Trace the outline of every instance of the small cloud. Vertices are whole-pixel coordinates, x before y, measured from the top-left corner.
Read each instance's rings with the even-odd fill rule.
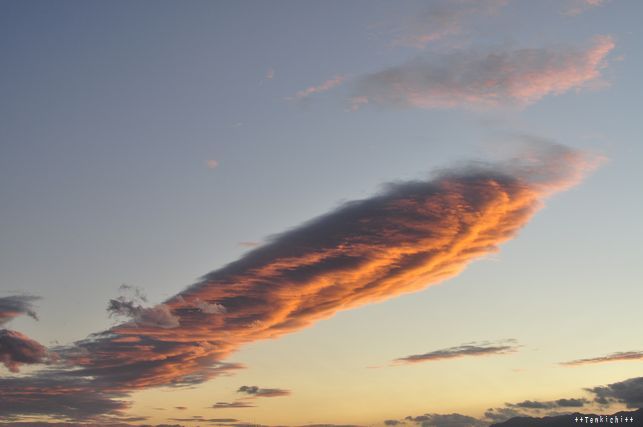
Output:
[[[243,393],[253,397],[276,397],[287,396],[291,394],[290,390],[270,388],[260,388],[256,386],[242,386],[236,391],[239,393]]]
[[[566,366],[578,366],[590,364],[607,363],[625,361],[636,361],[643,360],[643,351],[632,351],[628,352],[620,352],[614,353],[604,356],[582,359],[574,360],[560,363],[561,365]]]
[[[312,95],[328,91],[342,84],[345,80],[345,76],[341,75],[338,75],[333,78],[326,81],[318,85],[308,87],[299,91],[293,96],[285,99],[298,101],[307,98]]]
[[[222,304],[216,303],[210,303],[206,301],[196,298],[194,302],[194,306],[200,311],[206,314],[224,314],[227,312],[226,308]]]
[[[210,159],[206,161],[206,164],[207,168],[212,170],[217,168],[219,166],[219,162],[217,160],[213,159]]]
[[[234,402],[218,402],[212,405],[213,410],[214,409],[220,409],[241,408],[251,408],[256,406],[249,403],[240,401],[236,401]]]
[[[395,66],[358,78],[352,96],[349,101],[350,108],[354,110],[368,104],[397,108],[450,109],[455,108],[474,109],[485,109],[512,106],[521,108],[534,103],[548,95],[559,95],[569,91],[597,87],[604,83],[601,79],[601,71],[607,66],[606,57],[615,46],[614,40],[608,36],[600,36],[595,38],[590,46],[582,49],[557,47],[543,48],[528,48],[509,50],[500,49],[483,51],[471,49],[444,54],[432,54],[419,56],[401,65]]]
[[[174,408],[178,410],[187,410],[187,407],[183,406],[175,406]]]
[[[454,347],[433,351],[428,353],[412,355],[401,358],[395,359],[394,363],[400,363],[404,364],[424,362],[435,361],[472,356],[486,356],[490,355],[511,353],[517,351],[518,347],[515,340],[507,340],[494,343],[485,342],[481,343],[472,343]]]

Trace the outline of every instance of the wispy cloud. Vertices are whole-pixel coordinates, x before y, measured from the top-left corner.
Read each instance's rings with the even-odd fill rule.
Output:
[[[613,353],[608,355],[591,358],[579,359],[566,362],[562,362],[561,365],[566,366],[577,366],[591,364],[605,363],[625,361],[634,361],[643,360],[643,351],[632,351],[630,352],[619,352]]]
[[[273,238],[267,243],[249,252],[238,260],[206,275],[197,283],[162,304],[176,321],[176,327],[163,327],[163,322],[138,322],[136,309],[132,320],[68,346],[53,349],[63,360],[58,366],[20,378],[0,378],[0,412],[9,415],[43,415],[88,418],[107,412],[121,412],[128,404],[122,399],[134,391],[150,387],[194,385],[216,376],[229,374],[242,366],[223,361],[245,344],[293,333],[342,311],[423,289],[457,275],[471,262],[497,250],[500,244],[514,237],[539,209],[545,198],[578,182],[593,160],[591,156],[556,144],[538,145],[525,158],[497,163],[478,163],[448,170],[429,180],[389,184],[385,191],[368,198],[348,203],[329,213]],[[225,307],[226,312],[199,309],[202,302]],[[117,300],[119,311],[132,300]],[[225,408],[240,404],[223,402],[214,408]]]
[[[602,5],[606,3],[606,0],[567,0],[563,12],[565,15],[572,16],[576,16],[591,9]]]
[[[548,95],[559,95],[573,89],[583,89],[600,81],[602,69],[607,65],[606,57],[616,44],[610,36],[598,36],[589,47],[582,49],[567,47],[534,48],[482,51],[472,49],[443,54],[428,54],[417,57],[409,62],[358,78],[354,90],[351,104],[352,110],[368,104],[400,108],[449,109],[453,108],[478,109],[512,106],[523,107],[533,103]]]
[[[402,364],[406,364],[426,362],[466,357],[479,356],[500,355],[515,352],[519,347],[515,340],[506,340],[494,343],[489,342],[473,343],[437,350],[421,354],[417,354],[395,359],[393,363]]]
[[[496,13],[499,9],[507,4],[509,0],[438,0],[426,4],[425,9],[413,17],[399,32],[390,45],[395,46],[407,46],[422,49],[429,44],[460,33],[464,31],[470,20],[481,16]]]
[[[308,87],[297,92],[291,97],[287,98],[289,100],[293,100],[298,101],[307,98],[312,95],[321,93],[332,89],[340,85],[345,81],[346,77],[342,75],[336,75],[336,76],[318,85]]]

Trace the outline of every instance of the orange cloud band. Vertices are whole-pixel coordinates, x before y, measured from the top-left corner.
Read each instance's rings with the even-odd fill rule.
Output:
[[[178,321],[176,327],[156,327],[131,321],[60,351],[75,368],[57,373],[57,379],[89,378],[86,387],[119,394],[147,387],[198,383],[240,366],[220,362],[242,345],[300,330],[341,311],[423,289],[457,275],[473,260],[498,250],[498,245],[515,236],[542,204],[542,198],[575,182],[588,163],[583,155],[559,146],[552,146],[537,159],[531,156],[527,165],[476,167],[445,174],[434,180],[391,184],[386,192],[367,199],[351,202],[334,211],[278,236],[234,262],[208,275],[164,304]],[[4,389],[0,380],[0,390],[11,398],[15,392]],[[222,309],[210,310],[202,307],[217,307]]]

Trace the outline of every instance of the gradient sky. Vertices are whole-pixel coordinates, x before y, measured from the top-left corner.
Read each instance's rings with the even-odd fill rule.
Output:
[[[188,387],[141,387],[125,398],[132,406],[112,418],[143,417],[148,424],[210,425],[172,419],[198,417],[271,425],[338,424],[376,425],[410,416],[457,413],[483,420],[487,408],[530,409],[505,403],[587,398],[587,410],[633,408],[631,401],[614,396],[609,407],[592,402],[601,393],[586,391],[643,375],[641,330],[643,213],[641,124],[643,92],[639,74],[643,66],[643,4],[635,0],[481,1],[376,2],[372,1],[190,1],[6,1],[0,1],[0,236],[0,299],[22,294],[41,297],[33,303],[39,319],[11,315],[0,326],[56,351],[129,319],[107,313],[109,300],[129,301],[120,286],[125,284],[147,294],[146,307],[158,307],[206,274],[234,261],[276,235],[340,207],[346,201],[373,197],[387,183],[429,179],[435,170],[469,171],[468,161],[529,160],[524,147],[554,147],[602,161],[576,185],[555,195],[543,194],[544,208],[523,222],[516,237],[438,285],[403,295],[393,292],[347,311],[344,303],[324,319],[272,339],[254,338],[235,346],[223,361],[245,367]],[[49,365],[22,363],[17,373],[0,364],[1,378],[19,379],[62,362],[51,359]],[[571,174],[555,155],[536,164],[548,180],[553,166]],[[4,421],[47,420],[49,415],[2,414]],[[217,402],[246,402],[251,408],[211,408]],[[242,386],[289,391],[284,393],[238,392]],[[418,364],[398,359],[429,354]],[[632,351],[629,359],[610,355]],[[10,390],[1,382],[0,396]]]

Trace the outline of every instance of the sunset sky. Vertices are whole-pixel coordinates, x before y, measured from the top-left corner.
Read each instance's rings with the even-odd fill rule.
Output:
[[[0,12],[0,425],[40,422],[139,425],[332,425],[482,427],[520,415],[537,416],[577,412],[606,413],[643,407],[643,262],[643,142],[642,137],[643,3],[635,0],[227,1],[68,1],[2,0]]]

